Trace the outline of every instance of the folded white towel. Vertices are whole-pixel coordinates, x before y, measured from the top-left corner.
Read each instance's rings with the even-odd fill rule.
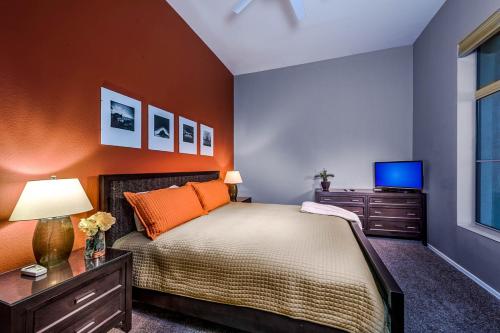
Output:
[[[300,211],[306,213],[310,213],[323,215],[336,216],[358,224],[361,230],[362,228],[361,222],[357,214],[336,206],[316,203],[314,202],[306,201],[302,203]]]

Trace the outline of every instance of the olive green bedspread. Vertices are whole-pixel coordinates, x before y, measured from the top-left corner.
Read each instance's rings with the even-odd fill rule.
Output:
[[[349,332],[384,332],[386,327],[384,305],[368,266],[347,221],[336,217],[301,213],[299,206],[264,204],[231,203],[166,232],[153,241],[138,232],[131,233],[115,242],[114,247],[133,251],[133,286],[219,303],[254,308],[342,329]]]

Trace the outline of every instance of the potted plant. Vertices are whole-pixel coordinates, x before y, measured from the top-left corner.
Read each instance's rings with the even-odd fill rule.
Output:
[[[323,169],[320,173],[314,176],[315,179],[320,178],[322,179],[321,184],[323,191],[328,191],[330,186],[330,181],[329,183],[328,178],[331,178],[335,177],[334,174],[329,174],[326,169]]]

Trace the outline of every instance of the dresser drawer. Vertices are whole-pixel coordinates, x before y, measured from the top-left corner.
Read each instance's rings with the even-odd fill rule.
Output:
[[[124,288],[121,284],[122,274],[122,270],[115,270],[108,274],[99,277],[83,284],[77,288],[70,291],[55,298],[49,303],[35,310],[33,314],[33,326],[35,332],[42,332],[46,331],[59,322],[64,317],[78,314],[85,307],[91,303],[117,290]]]
[[[421,200],[420,198],[402,197],[370,197],[369,200],[369,204],[372,205],[372,204],[376,205],[380,204],[393,205],[421,205]]]
[[[420,233],[420,226],[419,222],[411,221],[401,221],[379,220],[374,220],[370,219],[367,224],[367,228],[372,231],[390,231],[401,232]]]
[[[369,217],[388,218],[413,219],[420,219],[422,214],[421,215],[421,210],[419,207],[411,208],[407,207],[401,208],[376,207],[370,206],[369,211]]]
[[[338,207],[339,207],[352,212],[358,215],[359,217],[363,217],[364,215],[364,207],[362,206],[354,206],[342,205],[338,205]]]
[[[344,196],[346,195],[334,196],[320,195],[319,199],[320,203],[336,205],[337,204],[364,204],[364,197],[362,196]]]

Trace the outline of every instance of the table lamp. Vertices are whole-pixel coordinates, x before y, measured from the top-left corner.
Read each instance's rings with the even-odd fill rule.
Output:
[[[237,184],[242,183],[242,179],[240,174],[239,171],[228,171],[226,174],[225,178],[224,183],[228,184],[229,189],[229,193],[231,201],[235,202],[237,199],[238,191]]]
[[[74,239],[73,226],[69,215],[89,211],[93,208],[78,179],[57,179],[53,175],[50,180],[28,181],[19,199],[9,220],[11,221],[38,220],[32,240],[33,252],[38,264],[47,267],[57,266],[68,259],[73,247]]]

